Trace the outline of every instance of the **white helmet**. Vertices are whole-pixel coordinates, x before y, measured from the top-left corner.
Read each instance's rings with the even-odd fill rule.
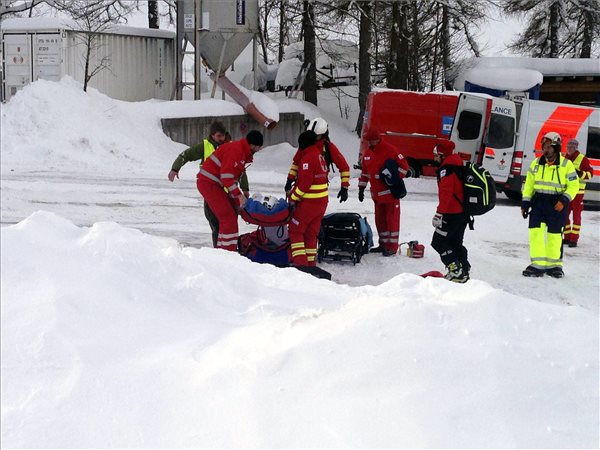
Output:
[[[544,139],[548,139],[553,146],[561,146],[561,142],[562,140],[560,135],[556,132],[548,132],[543,136],[542,141],[544,141]]]
[[[314,119],[309,122],[306,128],[306,130],[310,130],[314,132],[318,135],[322,135],[328,132],[328,125],[326,121],[319,117]]]
[[[262,203],[268,210],[271,210],[279,201],[275,196],[271,196],[267,195],[268,196],[264,196]]]

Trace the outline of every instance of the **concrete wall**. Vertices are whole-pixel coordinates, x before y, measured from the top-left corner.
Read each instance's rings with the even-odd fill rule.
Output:
[[[297,147],[297,138],[304,129],[304,115],[300,113],[280,113],[278,125],[272,130],[265,129],[249,115],[240,115],[216,117],[208,116],[204,117],[170,118],[161,120],[163,130],[173,141],[192,146],[208,136],[210,124],[215,120],[221,121],[232,136],[234,140],[240,139],[253,129],[261,131],[265,138],[265,146],[287,142],[294,147]]]

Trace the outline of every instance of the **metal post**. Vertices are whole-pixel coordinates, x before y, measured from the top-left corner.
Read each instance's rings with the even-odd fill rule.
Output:
[[[194,78],[194,99],[197,100],[201,99],[201,61],[202,59],[200,51],[200,34],[202,26],[202,0],[194,0],[195,4],[195,34],[194,47],[195,51]]]
[[[176,69],[175,92],[175,96],[176,100],[182,100],[183,80],[182,74],[183,72],[183,60],[185,48],[183,43],[184,39],[184,9],[183,0],[177,0],[176,5],[177,16],[176,31]]]

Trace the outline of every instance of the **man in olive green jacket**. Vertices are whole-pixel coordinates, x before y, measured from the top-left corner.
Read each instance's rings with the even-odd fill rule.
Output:
[[[201,142],[187,149],[180,153],[173,163],[171,170],[168,175],[169,181],[173,182],[175,178],[179,178],[178,174],[180,170],[187,162],[200,160],[200,168],[205,160],[214,152],[217,147],[227,141],[227,137],[231,139],[224,126],[220,121],[216,121],[211,124],[209,131],[209,137]],[[212,237],[213,247],[217,247],[217,240],[219,229],[219,223],[217,218],[206,202],[204,202],[204,213],[212,232]],[[249,192],[249,184],[245,171],[240,179],[240,188],[248,198]]]

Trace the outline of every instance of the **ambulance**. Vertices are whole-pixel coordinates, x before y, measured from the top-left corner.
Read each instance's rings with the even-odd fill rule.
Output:
[[[503,192],[511,199],[519,199],[526,173],[531,163],[540,152],[541,137],[550,130],[561,133],[564,153],[568,139],[575,138],[579,141],[579,150],[589,158],[594,170],[594,177],[587,185],[585,201],[600,206],[600,109],[589,107],[532,100],[523,97],[510,99],[493,97],[485,94],[450,91],[443,93],[426,93],[392,90],[379,90],[369,93],[363,124],[363,130],[374,127],[387,136],[386,140],[397,147],[409,162],[411,176],[434,175],[436,170],[432,149],[440,140],[449,139],[455,143],[457,153],[466,161],[477,163],[486,168],[494,178],[498,191]],[[362,139],[358,164],[366,144]]]

